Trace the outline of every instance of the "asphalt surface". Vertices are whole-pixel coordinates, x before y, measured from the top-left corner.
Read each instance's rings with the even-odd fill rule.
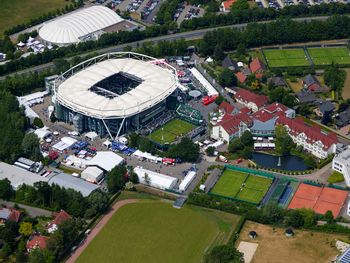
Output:
[[[226,26],[196,30],[168,35],[161,36],[153,38],[149,38],[144,40],[133,42],[128,43],[101,49],[88,52],[83,54],[79,54],[79,56],[85,56],[96,52],[101,53],[120,52],[126,47],[130,47],[135,48],[140,45],[146,42],[152,42],[157,43],[163,41],[173,41],[181,39],[190,40],[199,39],[203,38],[206,33],[212,31],[216,30],[220,28],[236,28],[241,29],[246,27],[249,23],[241,23],[243,24],[238,24]],[[18,71],[4,76],[0,76],[0,80],[6,79],[6,76],[17,74],[23,74],[35,71],[38,72],[52,68],[54,66],[52,62],[36,66],[23,70]],[[296,21],[303,21],[308,22],[317,20],[318,21],[322,21],[326,20],[329,16],[314,16],[316,17],[311,17],[295,18],[291,20]],[[256,23],[260,24],[270,23],[276,20],[271,20],[267,21],[262,21]],[[68,58],[69,61],[72,58]]]
[[[39,208],[26,205],[20,204],[17,203],[18,207],[25,209],[29,216],[33,217],[44,216],[52,216],[52,212],[50,211]],[[0,204],[3,205],[10,207],[14,207],[14,206],[16,203],[8,201],[0,200]]]

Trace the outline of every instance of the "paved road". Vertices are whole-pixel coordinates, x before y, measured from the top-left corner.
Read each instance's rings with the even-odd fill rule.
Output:
[[[42,216],[51,216],[53,212],[39,208],[33,207],[27,205],[19,204],[17,202],[17,204],[20,208],[25,209],[29,216],[33,217]],[[8,201],[0,200],[0,205],[5,205],[11,207],[13,207],[16,203]]]
[[[124,48],[128,46],[135,48],[140,45],[146,42],[152,42],[157,43],[161,41],[173,41],[177,40],[182,39],[190,40],[203,38],[206,33],[220,28],[236,28],[241,29],[246,27],[249,24],[247,23],[210,28],[191,31],[174,34],[156,37],[134,42],[124,44],[110,47],[102,49],[91,51],[83,55],[87,55],[98,52],[99,53],[103,53],[123,51]],[[49,69],[53,67],[53,62],[40,65],[16,72],[18,74],[23,74],[35,71],[39,72],[45,70]],[[295,18],[291,20],[298,21],[303,21],[308,22],[316,20],[321,21],[325,20],[330,16],[318,16],[314,17]],[[274,22],[276,20],[270,20],[268,21],[261,21],[256,23],[262,24]],[[0,76],[0,80],[3,80],[6,76]],[[8,75],[12,75],[16,73],[12,73]],[[82,57],[82,54],[78,55]]]

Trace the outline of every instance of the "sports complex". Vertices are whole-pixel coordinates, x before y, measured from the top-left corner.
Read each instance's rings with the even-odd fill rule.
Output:
[[[133,130],[138,130],[166,112],[168,108],[168,99],[175,94],[178,87],[177,72],[175,68],[161,60],[148,56],[131,52],[115,52],[101,55],[82,62],[62,74],[55,80],[53,101],[55,105],[55,113],[57,118],[62,121],[73,124],[76,131],[80,133],[87,131],[94,131],[101,136],[109,135],[111,137]]]
[[[300,67],[304,66],[306,67],[314,65],[315,66],[322,66],[329,65],[335,63],[341,65],[346,65],[350,64],[350,54],[348,48],[344,46],[339,46],[335,47],[331,46],[329,47],[302,47],[279,49],[262,49],[262,54],[270,68],[287,67]]]

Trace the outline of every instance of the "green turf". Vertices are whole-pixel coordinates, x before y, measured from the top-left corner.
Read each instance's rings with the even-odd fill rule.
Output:
[[[273,50],[264,50],[263,52],[266,58],[269,67],[285,67],[304,66],[309,66],[309,62],[307,59],[303,49],[275,49]]]
[[[272,182],[272,179],[266,177],[262,177],[258,176],[250,175],[247,179],[245,183],[245,187],[247,187],[253,189],[264,191],[267,191],[269,188]]]
[[[235,171],[229,169],[225,169],[224,173],[222,175],[211,191],[211,193],[228,197],[234,198],[237,194],[242,186],[243,182],[246,180],[247,174]]]
[[[186,206],[180,209],[174,209],[170,203],[158,201],[140,201],[139,203],[129,204],[121,208],[113,216],[101,231],[88,246],[78,259],[76,263],[117,262],[129,263],[148,262],[176,263],[181,262],[195,263],[201,262],[204,252],[215,245],[226,243],[239,219],[236,215],[190,206]]]
[[[0,0],[0,38],[6,29],[10,28],[19,24],[25,23],[30,21],[30,19],[36,18],[40,16],[49,12],[55,11],[56,9],[60,9],[71,3],[64,0]]]
[[[258,190],[252,189],[245,187],[237,194],[236,198],[240,200],[257,204],[261,201],[264,196],[266,192]]]
[[[173,119],[164,125],[153,132],[148,136],[150,140],[162,144],[171,143],[175,141],[178,136],[182,136],[187,134],[189,132],[194,128],[194,125],[188,122],[184,121],[180,119]]]
[[[350,59],[349,50],[345,47],[333,47],[331,48],[308,48],[308,52],[310,55],[315,65],[328,65],[332,63],[333,62],[339,64],[350,64]]]

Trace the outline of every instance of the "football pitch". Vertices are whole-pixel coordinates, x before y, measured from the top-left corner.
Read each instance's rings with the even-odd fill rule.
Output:
[[[268,63],[269,67],[287,67],[304,66],[308,66],[310,65],[308,60],[305,54],[303,49],[272,49],[274,50],[268,49],[270,50],[263,50],[263,52]]]
[[[141,262],[157,262],[172,263],[183,262],[194,263],[201,262],[205,252],[215,245],[224,244],[228,241],[239,220],[239,216],[218,211],[187,205],[180,209],[173,208],[171,203],[158,200],[139,200],[139,202],[125,205],[119,209],[111,218],[101,231],[91,242],[76,261],[77,263],[112,262],[136,263]]]
[[[328,65],[332,63],[333,62],[337,64],[350,64],[350,57],[349,50],[345,47],[327,47],[323,48],[308,48],[307,50],[315,65]]]
[[[168,143],[169,144],[175,141],[178,136],[182,136],[187,134],[189,132],[194,128],[194,125],[188,122],[184,121],[180,119],[173,119],[164,125],[153,132],[148,136],[149,139],[155,142],[163,145]]]
[[[257,204],[262,200],[269,188],[272,182],[272,179],[264,177],[257,176],[235,171],[228,169],[226,169],[222,175],[219,180],[211,191],[212,194],[220,195],[224,197],[228,197]]]

